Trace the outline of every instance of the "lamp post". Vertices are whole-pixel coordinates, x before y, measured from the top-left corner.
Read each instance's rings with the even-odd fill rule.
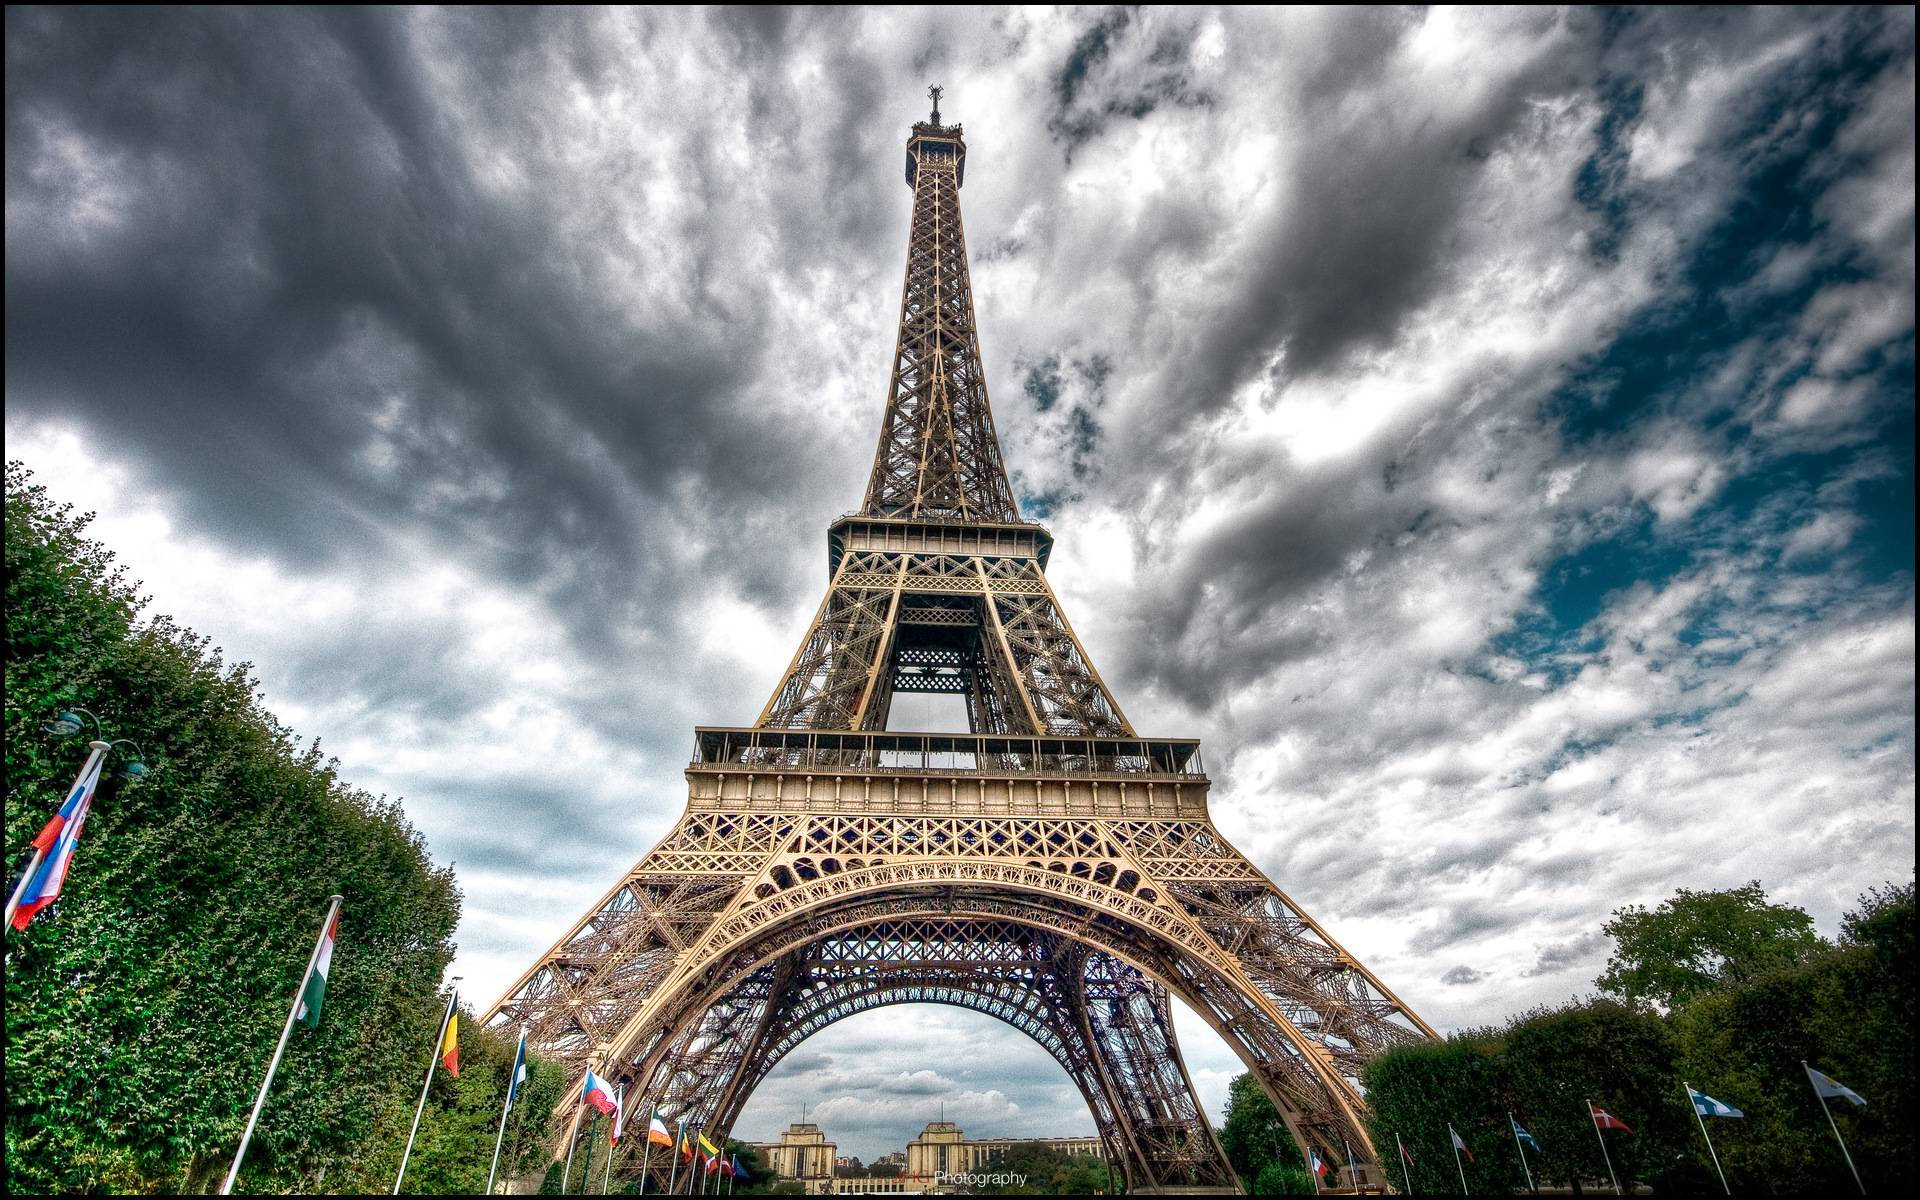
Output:
[[[84,807],[89,801],[105,758],[116,746],[132,746],[134,753],[116,775],[128,786],[135,786],[151,773],[140,757],[140,746],[131,739],[102,740],[105,732],[99,719],[87,709],[77,707],[62,711],[43,728],[49,735],[63,739],[83,732],[88,721],[92,722],[96,736],[89,742],[90,754],[69,791],[67,800],[53,819],[63,825],[75,816],[68,806]],[[33,853],[7,901],[4,921],[10,925],[53,840],[47,836],[49,830],[57,832],[61,826],[50,822],[35,841]]]

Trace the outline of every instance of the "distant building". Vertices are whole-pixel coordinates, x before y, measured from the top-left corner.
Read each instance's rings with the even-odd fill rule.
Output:
[[[1089,1155],[1104,1159],[1104,1145],[1097,1136],[1070,1138],[1000,1138],[969,1140],[954,1122],[937,1121],[927,1125],[920,1136],[908,1144],[905,1156],[906,1176],[924,1183],[937,1175],[977,1172],[985,1168],[993,1156],[1019,1144],[1035,1143],[1064,1154]]]
[[[755,1143],[755,1148],[769,1168],[782,1178],[802,1182],[808,1195],[833,1194],[837,1144],[828,1141],[818,1125],[810,1122],[792,1123],[776,1143]]]

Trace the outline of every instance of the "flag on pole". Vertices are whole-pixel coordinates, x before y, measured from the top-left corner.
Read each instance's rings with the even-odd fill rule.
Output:
[[[1469,1161],[1473,1161],[1474,1157],[1471,1151],[1455,1130],[1449,1125],[1449,1131],[1452,1142],[1453,1148],[1465,1154]]]
[[[50,854],[64,829],[78,819],[90,805],[91,798],[97,786],[99,771],[97,767],[85,773],[77,780],[68,798],[32,842],[32,846],[44,854]]]
[[[704,1152],[710,1156],[715,1155],[719,1153],[719,1149],[710,1142],[704,1135],[704,1132],[697,1135],[698,1144]]]
[[[1866,1106],[1867,1102],[1857,1093],[1816,1069],[1808,1067],[1806,1069],[1816,1091],[1822,1098],[1844,1098],[1857,1106]],[[15,926],[19,926],[18,917]]]
[[[1624,1123],[1604,1110],[1589,1102],[1591,1117],[1597,1129],[1615,1129],[1631,1135],[1634,1131]]]
[[[616,1090],[615,1101],[615,1108],[610,1135],[610,1143],[617,1145],[621,1135],[624,1118],[624,1084]]]
[[[19,906],[13,911],[12,928],[24,931],[35,915],[58,899],[90,807],[99,772],[98,764],[78,783],[69,799],[43,829],[33,843],[43,853],[40,863],[21,889]]]
[[[1510,1116],[1510,1121],[1516,1138],[1523,1141],[1538,1152],[1542,1151],[1540,1145],[1532,1134],[1523,1127],[1519,1126],[1516,1120]]]
[[[509,1091],[505,1103],[509,1109],[516,1099],[520,1087],[526,1080],[528,1073],[525,1051],[526,1034],[523,1026],[520,1034],[510,1079]]]
[[[615,1112],[616,1102],[611,1088],[589,1068],[583,1083],[582,1101],[609,1115]]]
[[[1314,1174],[1319,1177],[1325,1177],[1329,1169],[1325,1162],[1320,1159],[1315,1151],[1310,1151],[1310,1166]]]
[[[459,1073],[458,1016],[456,1010],[450,1014],[443,1036],[440,1049],[440,1060],[450,1075],[457,1077]]]
[[[1743,1118],[1744,1112],[1687,1086],[1688,1093],[1697,1114],[1702,1117]]]
[[[1399,1141],[1397,1137],[1397,1143],[1399,1147],[1399,1153],[1408,1166],[1414,1165],[1414,1161],[1409,1151],[1405,1148],[1404,1143]]]
[[[731,1173],[736,1178],[745,1178],[746,1173],[736,1154],[731,1158]]]
[[[339,916],[336,911],[323,934],[318,951],[303,986],[295,1019],[310,1028],[316,1027],[320,1017],[325,989],[336,939]]]
[[[673,1144],[673,1137],[661,1120],[657,1116],[650,1118],[648,1132],[648,1143],[654,1145],[659,1145],[671,1148]]]

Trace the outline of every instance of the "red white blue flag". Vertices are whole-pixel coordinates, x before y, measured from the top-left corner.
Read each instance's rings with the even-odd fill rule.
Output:
[[[581,1096],[582,1101],[593,1106],[603,1113],[610,1115],[615,1113],[617,1106],[615,1097],[611,1088],[606,1082],[589,1069],[586,1075]]]
[[[102,762],[98,762],[77,781],[68,799],[35,839],[34,844],[44,855],[23,888],[20,901],[11,924],[17,930],[24,930],[35,915],[58,899],[99,778]]]

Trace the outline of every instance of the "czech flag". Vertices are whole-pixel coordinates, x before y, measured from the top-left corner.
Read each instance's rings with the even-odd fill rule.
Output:
[[[14,913],[12,927],[23,931],[35,915],[58,899],[78,840],[87,817],[100,770],[97,764],[94,770],[77,783],[73,793],[34,841],[34,846],[43,850],[43,858],[33,874],[23,886],[20,902]]]
[[[458,1015],[456,1009],[449,1012],[449,1017],[440,1048],[440,1060],[450,1075],[457,1077],[459,1072]]]
[[[648,1135],[648,1143],[655,1145],[659,1145],[671,1148],[673,1144],[673,1139],[663,1122],[656,1117],[652,1117],[649,1122]]]
[[[589,1069],[584,1080],[581,1100],[610,1116],[616,1112],[617,1104],[613,1091],[607,1086],[606,1082]]]
[[[1597,1106],[1589,1102],[1591,1116],[1596,1128],[1603,1130],[1613,1129],[1629,1134],[1634,1133],[1626,1124]]]

